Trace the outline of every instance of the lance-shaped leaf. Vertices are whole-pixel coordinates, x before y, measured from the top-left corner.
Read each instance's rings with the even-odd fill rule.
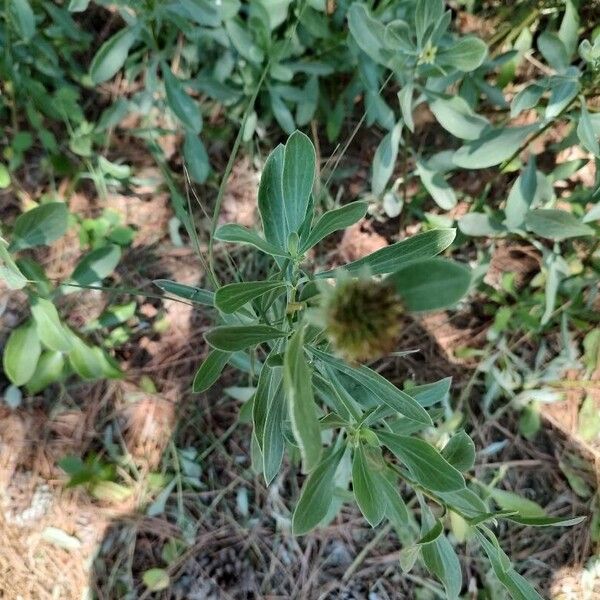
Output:
[[[312,372],[307,362],[304,350],[304,337],[305,327],[300,327],[289,341],[285,351],[284,360],[284,381],[288,402],[290,420],[294,436],[300,448],[303,461],[303,468],[305,472],[310,472],[319,462],[322,448],[321,435],[321,430],[316,411],[312,380]]]
[[[188,300],[191,302],[208,306],[214,306],[214,293],[211,291],[196,287],[164,279],[158,279],[153,281],[154,284],[164,291],[175,296]]]
[[[303,486],[299,500],[292,517],[292,530],[295,535],[302,535],[315,528],[326,516],[333,498],[334,487],[334,480],[337,469],[346,448],[342,447],[337,450],[333,449],[328,452],[321,462],[307,478]]]
[[[345,271],[357,276],[363,270],[368,269],[372,275],[377,275],[391,273],[398,270],[403,263],[420,258],[429,258],[435,256],[450,246],[456,235],[455,229],[449,228],[447,229],[436,229],[424,232],[411,237],[376,251],[369,255],[336,269],[316,274],[316,278],[331,278],[341,271]]]
[[[280,338],[286,337],[287,333],[270,326],[257,324],[255,325],[228,325],[216,327],[206,332],[204,336],[206,340],[212,347],[225,352],[233,352],[255,346],[261,343]]]
[[[253,282],[245,282],[228,284],[218,289],[215,295],[215,303],[218,309],[226,313],[234,313],[248,302],[261,296],[269,292],[282,291],[286,288],[286,283],[279,281],[257,281]]]
[[[428,490],[446,492],[460,489],[465,487],[465,482],[462,474],[449,463],[435,448],[425,441],[415,437],[396,434],[384,431],[378,431],[377,434],[380,440],[406,467],[417,482]]]
[[[406,417],[426,426],[432,425],[432,421],[427,412],[415,399],[405,392],[399,389],[378,373],[365,366],[353,367],[325,352],[311,347],[311,353],[328,365],[349,376],[363,386],[383,404],[388,406]]]
[[[238,224],[227,224],[218,228],[215,233],[215,239],[220,241],[234,243],[245,244],[253,246],[259,250],[270,255],[280,257],[285,257],[289,258],[289,254],[284,250],[284,246],[280,247],[260,237],[259,234]]]
[[[372,527],[376,527],[384,517],[386,510],[385,482],[383,473],[386,466],[379,448],[373,448],[360,444],[354,449],[352,468],[352,486],[356,501],[362,513]]]
[[[218,350],[213,350],[208,355],[195,374],[192,386],[193,391],[197,393],[205,391],[211,387],[216,382],[228,361],[231,355],[229,352],[225,352]]]

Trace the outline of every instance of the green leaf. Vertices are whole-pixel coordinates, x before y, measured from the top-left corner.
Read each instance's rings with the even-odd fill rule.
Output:
[[[470,36],[462,38],[452,46],[439,52],[435,61],[437,64],[451,66],[463,72],[469,72],[478,68],[483,62],[488,54],[487,46],[483,40]]]
[[[505,222],[508,229],[513,230],[520,228],[523,224],[530,207],[536,197],[537,185],[537,179],[535,155],[532,154],[528,163],[525,169],[519,176],[511,188],[508,197],[505,210],[506,217]]]
[[[429,407],[440,402],[445,398],[449,391],[452,380],[452,377],[447,377],[436,382],[412,387],[410,389],[411,396],[423,407]]]
[[[504,587],[508,590],[511,596],[515,600],[543,600],[533,587],[520,575],[515,571],[506,555],[499,546],[498,542],[494,535],[490,531],[486,529],[486,536],[480,530],[476,530],[476,534],[478,539],[490,561],[495,574]],[[494,541],[492,542],[487,538],[489,537]]]
[[[197,135],[188,130],[185,136],[183,151],[187,169],[191,179],[197,183],[204,183],[210,173],[210,162],[204,145]]]
[[[444,3],[440,0],[418,0],[416,4],[414,16],[415,30],[417,38],[418,44],[422,45],[427,38],[426,33],[432,29],[438,22],[442,16],[444,11]]]
[[[97,85],[110,79],[121,69],[127,58],[130,49],[137,39],[139,30],[137,26],[132,27],[126,27],[115,34],[102,45],[92,60],[90,67],[90,76],[93,83]]]
[[[192,385],[193,392],[198,393],[203,392],[210,388],[216,382],[228,361],[231,355],[229,352],[224,352],[217,350],[212,350],[203,362],[195,374]]]
[[[458,599],[462,585],[462,578],[460,562],[453,547],[445,536],[440,536],[431,543],[420,546],[423,560],[426,566],[442,583],[446,591],[446,596],[447,600],[454,600]]]
[[[558,32],[558,36],[565,48],[569,58],[573,56],[577,49],[577,44],[579,37],[578,31],[580,23],[578,12],[573,0],[566,0],[566,9]]]
[[[561,71],[567,68],[570,62],[566,48],[557,34],[552,32],[544,31],[538,38],[537,44],[539,50],[549,65],[558,71]]]
[[[286,332],[280,330],[270,326],[257,324],[258,325],[228,325],[215,327],[204,334],[206,341],[214,348],[227,352],[233,352],[246,349],[271,340],[282,338],[287,336]]]
[[[594,229],[583,223],[576,217],[572,214],[558,209],[535,209],[528,212],[525,219],[526,228],[541,237],[557,240],[561,240],[573,237],[586,236],[594,234]]]
[[[284,205],[289,232],[299,232],[301,226],[305,219],[315,175],[316,156],[314,146],[308,137],[300,131],[295,131],[288,139],[284,149],[282,179],[282,193],[285,201]],[[287,237],[283,247],[287,248]]]
[[[456,206],[457,201],[455,193],[453,189],[447,182],[441,173],[435,171],[429,168],[428,164],[420,160],[416,160],[416,166],[417,172],[424,186],[438,206],[444,210],[449,210]]]
[[[8,379],[16,386],[21,386],[28,382],[34,374],[39,357],[41,353],[41,346],[35,324],[30,320],[12,331],[6,343],[3,355],[3,369]]]
[[[68,213],[67,206],[62,202],[52,202],[43,204],[20,215],[15,222],[12,234],[12,242],[8,250],[12,252],[43,245],[47,245],[64,235],[68,226]]]
[[[427,258],[435,256],[450,246],[456,235],[456,229],[433,229],[410,237],[406,239],[376,251],[367,256],[332,270],[318,273],[314,276],[319,279],[335,277],[337,273],[344,271],[356,276],[367,267],[372,275],[378,275],[390,273],[397,271],[403,263],[420,258]]]
[[[26,389],[29,394],[35,394],[43,390],[51,384],[61,380],[63,374],[64,364],[64,356],[62,352],[52,351],[44,351],[37,362],[35,370],[32,376],[28,381],[26,385]]]
[[[28,0],[11,0],[7,5],[11,18],[18,33],[23,40],[27,42],[34,36],[36,23],[35,22],[35,15]]]
[[[386,517],[391,521],[395,528],[400,530],[407,526],[410,520],[407,507],[399,492],[397,482],[397,478],[393,471],[388,468],[381,481],[381,492],[385,495],[386,513]]]
[[[252,28],[243,27],[239,19],[229,19],[225,21],[225,27],[230,41],[233,46],[242,57],[253,63],[260,64],[264,61],[264,54],[260,48],[254,43],[251,34]]]
[[[191,302],[208,306],[214,306],[214,293],[210,291],[192,286],[187,285],[164,279],[153,280],[154,284],[164,291],[175,296],[191,301]]]
[[[84,12],[88,7],[90,0],[69,0],[68,10],[71,12]]]
[[[379,195],[384,191],[391,176],[392,176],[396,161],[398,152],[398,147],[401,139],[402,127],[402,122],[398,122],[391,131],[384,136],[377,148],[373,160],[372,189],[374,194]]]
[[[553,87],[545,112],[545,119],[549,120],[557,117],[569,104],[577,95],[580,89],[580,85],[578,81],[567,80],[561,82]]]
[[[283,389],[283,370],[280,366],[271,368],[268,364],[262,367],[257,388],[253,398],[252,417],[254,428],[254,435],[262,454],[262,469],[266,482],[268,486],[278,473],[283,457],[285,446],[283,426],[286,416],[286,401]],[[280,356],[280,346],[275,346],[267,360],[267,364],[273,356]]]
[[[268,292],[283,291],[286,287],[286,283],[279,281],[257,281],[253,282],[245,282],[228,284],[218,289],[215,294],[215,303],[218,309],[225,313],[233,313],[250,301],[260,297]]]
[[[57,311],[53,303],[45,298],[33,297],[31,307],[32,314],[37,327],[37,332],[40,340],[48,349],[63,352],[70,352],[73,346],[71,339],[61,322]]]
[[[71,276],[71,281],[83,286],[88,286],[100,282],[111,274],[118,264],[121,257],[121,248],[115,244],[110,244],[95,249],[84,256],[78,263]]]
[[[413,104],[412,106],[413,99],[414,87],[414,83],[408,83],[398,92],[398,96],[402,117],[408,129],[414,133]]]
[[[270,242],[263,239],[255,232],[242,226],[235,224],[227,224],[218,228],[215,234],[215,239],[225,242],[244,244],[250,245],[265,253],[279,257],[289,258],[291,256],[283,249],[285,246],[279,247]]]
[[[377,434],[380,440],[407,468],[416,481],[427,489],[433,491],[446,492],[460,489],[465,487],[465,482],[461,473],[456,469],[430,444],[418,438],[396,434],[384,431],[378,431]]]
[[[265,237],[267,242],[285,253],[290,229],[287,217],[283,194],[283,175],[285,148],[281,143],[270,154],[265,163],[260,181],[258,193],[258,206],[261,217]]]
[[[384,49],[385,26],[377,19],[373,18],[363,3],[353,2],[348,11],[348,23],[350,31],[355,41],[362,50],[376,62],[385,65],[387,64],[387,56]]]
[[[307,478],[304,483],[298,503],[295,508],[292,518],[292,531],[294,535],[303,535],[316,527],[326,516],[333,498],[335,473],[346,448],[342,447],[336,450],[332,449],[326,454],[321,462]]]
[[[4,164],[0,163],[0,189],[5,189],[9,187],[11,181],[10,174],[7,168]]]
[[[294,436],[299,445],[303,461],[303,472],[311,472],[319,462],[322,450],[321,431],[316,411],[312,380],[312,373],[305,356],[304,347],[304,339],[305,327],[300,327],[294,334],[287,344],[284,357],[284,384],[288,401],[289,415]]]
[[[473,212],[462,216],[458,222],[458,226],[461,232],[470,236],[475,236],[496,237],[506,232],[506,229],[497,221],[489,215],[484,213]]]
[[[302,253],[314,246],[320,241],[335,231],[346,229],[357,222],[365,216],[367,210],[368,204],[362,201],[356,201],[337,209],[326,212],[322,215],[311,230],[306,242],[302,246],[301,251]]]
[[[158,568],[147,569],[143,574],[142,579],[144,584],[149,591],[156,592],[167,589],[170,584],[170,578],[168,572],[164,569]]]
[[[586,520],[587,516],[571,517],[554,517],[546,516],[542,517],[513,515],[509,515],[503,518],[524,525],[534,527],[558,526],[563,527],[574,526]]]
[[[425,311],[446,308],[455,304],[467,293],[471,284],[471,269],[457,262],[442,258],[433,258],[422,260],[418,260],[407,263],[387,278],[392,283],[410,311]]]
[[[0,237],[0,281],[4,281],[9,289],[13,290],[17,289],[21,289],[27,285],[27,277],[22,273],[17,265],[8,251],[8,244]]]
[[[200,111],[199,104],[187,94],[181,81],[175,76],[167,65],[164,65],[162,70],[164,81],[167,103],[169,107],[186,128],[188,130],[194,134],[198,134],[202,129],[202,115]]]
[[[478,169],[490,167],[501,163],[511,157],[521,146],[529,135],[540,127],[536,124],[526,126],[491,129],[485,130],[480,138],[461,147],[454,154],[453,161],[457,166],[467,169]]]
[[[597,157],[600,157],[600,145],[589,114],[584,97],[581,100],[581,109],[579,121],[577,127],[577,134],[580,141],[584,148],[593,154]]]
[[[470,470],[474,465],[476,453],[473,440],[463,431],[459,431],[458,433],[452,436],[442,451],[442,455],[453,467],[462,472]]]
[[[503,510],[513,510],[518,512],[520,517],[547,517],[544,509],[537,503],[512,492],[495,488],[489,488],[490,495]]]
[[[458,96],[454,96],[449,98],[438,98],[429,103],[429,107],[442,127],[458,138],[469,140],[474,140],[479,138],[484,128],[488,126],[489,122],[486,118],[476,114],[462,97]]]
[[[428,427],[432,422],[426,410],[413,398],[405,392],[399,389],[378,373],[365,366],[353,367],[323,351],[310,347],[311,353],[328,365],[350,377],[366,388],[370,394],[378,398],[381,403],[388,406],[404,416]]]
[[[71,333],[72,348],[68,355],[69,362],[76,373],[83,379],[92,380],[106,378],[119,378],[121,374],[119,367],[107,356],[103,349],[97,346],[90,346],[75,334]]]
[[[352,486],[355,499],[363,515],[372,527],[376,527],[382,520],[386,511],[386,498],[381,481],[385,467],[385,463],[381,454],[381,449],[373,448],[359,444],[354,450],[352,468]]]

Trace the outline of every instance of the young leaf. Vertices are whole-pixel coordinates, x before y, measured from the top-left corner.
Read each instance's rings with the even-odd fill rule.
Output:
[[[460,431],[451,438],[443,449],[441,454],[448,462],[458,470],[462,472],[468,471],[473,467],[475,460],[475,446],[473,440],[464,431]]]
[[[306,473],[312,471],[319,462],[322,450],[321,431],[317,415],[313,392],[312,375],[310,368],[306,360],[304,349],[304,341],[305,327],[300,327],[289,341],[286,348],[284,358],[284,383],[288,401],[290,419],[294,436],[299,445],[303,461],[303,468]]]
[[[270,242],[263,239],[255,232],[240,225],[231,223],[219,227],[215,233],[215,239],[225,242],[244,244],[250,245],[265,253],[278,257],[282,257],[289,258],[289,254],[284,250],[285,246],[279,247]]]
[[[6,242],[0,237],[0,281],[4,281],[10,290],[21,289],[27,285],[27,278],[21,271],[8,251]]]
[[[354,450],[352,468],[352,486],[355,499],[363,515],[372,527],[376,527],[384,517],[386,510],[386,498],[382,481],[385,464],[380,449],[373,448],[359,444]]]
[[[11,0],[7,5],[11,18],[20,37],[27,43],[35,34],[35,15],[28,0]]]
[[[217,350],[212,350],[198,369],[194,377],[192,385],[193,392],[198,393],[203,392],[210,388],[216,382],[228,361],[231,355],[229,352],[224,352]]]
[[[489,491],[491,496],[503,510],[513,510],[518,512],[520,517],[546,518],[546,514],[543,508],[535,502],[509,491],[496,488],[490,488]]]
[[[412,107],[414,84],[408,82],[398,93],[399,104],[404,122],[410,131],[414,133],[413,105]]]
[[[73,345],[70,337],[60,321],[58,313],[53,303],[45,298],[34,297],[32,300],[31,311],[37,327],[37,332],[40,340],[48,349],[63,352],[68,352],[72,350]]]
[[[407,393],[399,389],[378,373],[365,366],[353,367],[323,351],[311,347],[310,351],[316,357],[328,365],[350,377],[363,386],[382,403],[410,419],[426,426],[431,425],[431,420],[426,410]]]
[[[367,203],[362,201],[356,201],[337,209],[329,211],[322,215],[311,230],[306,242],[302,245],[301,252],[304,252],[314,246],[320,241],[332,233],[349,227],[357,222],[365,216],[367,209]]]
[[[192,286],[187,285],[164,279],[157,279],[152,282],[163,291],[178,297],[191,301],[191,302],[208,306],[214,306],[214,293],[210,291]]]
[[[6,343],[3,355],[3,366],[4,372],[13,385],[17,386],[21,386],[28,382],[34,374],[41,352],[41,346],[35,324],[31,321],[26,322],[12,331]]]
[[[499,164],[513,155],[520,147],[529,135],[539,128],[537,124],[508,128],[488,129],[484,131],[479,139],[474,140],[458,149],[454,154],[453,161],[457,166],[467,169],[478,169],[490,167]]]
[[[463,72],[469,72],[478,68],[483,62],[487,55],[487,45],[479,38],[469,36],[462,38],[452,46],[439,52],[436,61],[437,64],[451,66]]]
[[[358,45],[362,50],[376,62],[383,65],[387,65],[387,56],[384,49],[385,26],[377,19],[373,18],[366,8],[362,3],[355,2],[350,5],[348,12],[348,23],[351,34]]]
[[[466,294],[471,284],[471,269],[457,262],[442,258],[433,258],[429,259],[418,260],[407,263],[387,278],[392,283],[410,311],[419,311],[436,310],[454,305]]]
[[[410,390],[411,396],[422,406],[426,408],[434,405],[441,401],[445,398],[449,391],[452,379],[451,377],[447,377],[436,382],[421,385],[413,387]]]
[[[268,292],[280,292],[284,290],[286,286],[285,282],[277,281],[258,281],[254,282],[245,282],[228,284],[218,289],[215,294],[215,303],[218,309],[225,313],[229,314],[233,313],[250,301],[260,297]]]
[[[452,187],[446,181],[442,174],[431,169],[426,162],[417,159],[416,164],[417,172],[424,186],[438,206],[444,210],[449,210],[456,206],[457,201],[455,193]]]
[[[474,140],[479,138],[484,128],[490,124],[486,118],[476,114],[462,97],[458,96],[454,96],[449,98],[437,98],[428,105],[440,124],[448,131],[456,137],[467,140]]]
[[[190,131],[186,132],[183,150],[187,169],[192,180],[198,183],[204,183],[210,173],[210,162],[204,145],[197,135]]]
[[[526,227],[531,231],[541,237],[557,240],[561,240],[573,237],[586,236],[595,234],[593,228],[583,223],[571,213],[562,210],[554,209],[535,209],[528,212],[525,219]]]
[[[258,325],[228,325],[215,327],[204,334],[206,341],[214,348],[227,352],[233,352],[246,349],[271,340],[282,338],[287,336],[288,333],[267,325],[256,324]]]
[[[127,58],[130,49],[137,39],[138,33],[138,26],[124,28],[116,33],[103,44],[95,55],[90,66],[90,76],[93,83],[97,85],[111,79],[121,68]]]
[[[449,600],[457,600],[459,596],[462,585],[462,577],[460,563],[458,558],[454,549],[446,537],[441,535],[431,543],[420,546],[423,560],[428,569],[442,582],[446,591],[446,598]]]
[[[577,128],[577,134],[581,143],[586,149],[597,157],[600,157],[600,145],[589,114],[584,97],[581,100],[581,109],[580,116]]]
[[[341,271],[347,272],[353,275],[357,275],[367,267],[372,275],[378,275],[390,273],[397,271],[403,262],[407,262],[419,258],[427,258],[435,256],[450,246],[456,235],[456,229],[433,229],[416,235],[376,251],[365,257],[335,269],[316,274],[315,278],[331,278]]]
[[[301,226],[305,219],[314,180],[316,159],[314,146],[308,137],[300,131],[295,131],[286,142],[284,150],[282,178],[282,190],[287,221],[290,232],[299,232]],[[287,248],[287,237],[285,241]]]
[[[384,431],[378,431],[377,434],[380,440],[407,468],[416,481],[427,489],[433,491],[446,492],[460,489],[465,487],[464,479],[460,472],[444,459],[442,455],[430,444],[418,438],[396,434]]]
[[[39,358],[33,374],[26,384],[26,389],[29,394],[35,394],[43,390],[51,384],[57,382],[62,378],[64,366],[64,356],[62,352],[52,351],[44,351]]]
[[[202,130],[202,115],[200,111],[198,103],[187,94],[181,81],[175,76],[166,64],[162,70],[168,106],[190,132],[197,134]]]
[[[51,202],[43,204],[20,215],[15,222],[12,235],[13,241],[8,249],[12,252],[43,245],[48,245],[66,233],[68,225],[68,212],[66,204],[62,202]]]
[[[372,189],[374,194],[379,195],[384,191],[393,172],[397,157],[399,144],[401,139],[402,125],[401,121],[394,126],[390,132],[385,135],[378,146],[373,159]]]
[[[100,282],[114,271],[121,257],[121,248],[115,244],[111,244],[94,249],[84,256],[78,263],[71,276],[71,281],[83,286],[91,285]]]
[[[333,498],[334,486],[334,478],[339,464],[346,448],[342,447],[337,450],[333,449],[328,452],[320,463],[308,477],[304,483],[298,503],[295,508],[292,518],[292,531],[294,535],[303,535],[316,527],[326,516]]]
[[[511,188],[507,201],[505,210],[506,218],[505,223],[509,230],[515,230],[522,226],[528,211],[536,196],[537,184],[537,177],[535,155],[532,154],[528,163],[525,169],[519,176]]]

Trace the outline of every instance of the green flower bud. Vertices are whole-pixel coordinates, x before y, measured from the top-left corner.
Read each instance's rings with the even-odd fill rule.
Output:
[[[350,362],[371,361],[389,353],[394,350],[401,327],[402,304],[393,287],[385,281],[381,282],[368,277],[353,278],[343,277],[337,281],[336,285],[323,293],[322,315],[327,335],[336,352]]]

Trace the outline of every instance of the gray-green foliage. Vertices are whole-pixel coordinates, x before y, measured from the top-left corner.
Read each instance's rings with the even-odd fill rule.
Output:
[[[304,240],[319,239],[335,229],[322,223],[338,223],[346,227],[363,216],[363,208],[340,216],[340,208],[316,218],[311,192],[315,174],[314,148],[307,137],[295,131],[285,145],[272,151],[260,181],[259,208],[263,226],[262,234],[248,231],[245,236],[222,235],[226,225],[217,231],[217,238],[233,243],[249,243],[272,258],[267,279],[225,285],[217,289],[213,302],[218,312],[217,325],[204,336],[213,349],[199,369],[194,382],[195,391],[206,390],[237,351],[244,350],[261,366],[256,390],[244,410],[252,412],[253,464],[269,484],[279,471],[286,449],[292,461],[298,456],[306,477],[291,519],[292,531],[300,536],[332,519],[342,505],[333,499],[351,486],[355,500],[372,527],[387,519],[414,537],[412,557],[405,556],[405,566],[420,556],[425,566],[444,584],[449,597],[458,598],[463,582],[455,549],[444,533],[444,521],[433,517],[434,506],[460,515],[477,533],[493,565],[503,565],[496,575],[515,599],[515,589],[530,590],[507,562],[487,526],[497,518],[519,519],[518,510],[496,511],[475,493],[462,473],[471,469],[475,459],[474,443],[465,432],[458,432],[441,450],[419,435],[431,430],[438,415],[436,407],[448,394],[449,379],[413,389],[401,390],[368,366],[348,363],[334,354],[319,315],[323,286],[334,285],[341,272],[347,277],[371,277],[374,286],[379,278],[388,278],[410,310],[433,309],[454,304],[468,291],[471,278],[468,268],[439,256],[454,240],[454,231],[435,229],[403,241],[362,259],[357,270],[346,264],[335,271],[313,273],[306,259]],[[409,525],[418,515],[411,511],[411,519],[402,496],[408,493],[401,482],[411,488],[421,504],[421,532]],[[346,476],[337,476],[341,464],[352,461]],[[160,286],[177,294],[176,283]],[[262,243],[252,243],[250,233]],[[548,524],[563,523],[549,518]]]

